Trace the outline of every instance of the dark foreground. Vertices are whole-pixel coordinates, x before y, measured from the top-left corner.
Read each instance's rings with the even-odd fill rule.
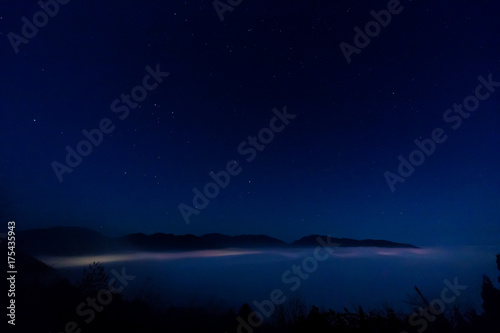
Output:
[[[483,312],[479,313],[474,310],[448,306],[442,314],[437,303],[427,301],[424,291],[417,290],[415,298],[409,300],[414,309],[414,313],[397,313],[388,306],[379,311],[368,311],[360,307],[356,309],[346,309],[342,312],[306,306],[300,299],[289,300],[279,305],[262,304],[260,309],[244,304],[238,309],[223,309],[219,306],[158,308],[155,304],[155,295],[147,294],[137,295],[135,299],[124,299],[119,292],[128,283],[126,274],[116,272],[107,276],[101,264],[94,264],[83,270],[80,282],[76,286],[60,277],[57,271],[27,255],[19,254],[17,263],[26,269],[16,282],[16,300],[15,325],[9,325],[9,331],[22,332],[62,332],[66,333],[101,332],[234,332],[242,333],[261,332],[337,332],[398,333],[402,332],[457,333],[500,333],[500,291],[497,282],[484,275],[481,294]],[[497,255],[496,264],[500,272],[500,255]],[[451,298],[453,294],[445,296]]]

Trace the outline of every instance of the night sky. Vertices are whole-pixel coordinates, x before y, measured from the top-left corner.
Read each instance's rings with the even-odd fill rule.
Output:
[[[43,7],[53,15],[35,14],[43,9],[34,1],[3,1],[0,13],[0,140],[0,185],[2,221],[15,220],[18,229],[58,226],[83,226],[113,237],[133,232],[188,234],[265,234],[288,241],[317,233],[339,237],[384,239],[421,245],[500,244],[500,82],[500,4],[494,0],[472,1],[356,1],[231,1],[235,7],[219,1],[219,15],[212,1],[61,1],[57,14],[49,4]],[[407,160],[417,146],[414,139],[434,146],[432,154],[413,153],[413,162],[422,162],[408,177],[398,178],[399,155]],[[214,181],[209,172],[218,173],[224,188],[209,186],[209,203],[193,205],[194,187],[202,192],[206,184]],[[390,22],[368,25],[373,37],[357,35],[381,11],[392,10]],[[88,155],[70,160],[74,168],[66,162],[67,146]],[[40,26],[36,34],[26,26],[24,32],[32,37],[23,37],[23,25],[33,23],[34,15]],[[454,110],[454,103],[463,104],[466,99],[474,112]],[[387,171],[403,182],[387,183]],[[178,205],[191,212],[188,225]],[[93,133],[94,146],[86,137],[83,130]],[[435,130],[436,138],[445,142],[429,144]],[[229,167],[234,175],[219,173]]]

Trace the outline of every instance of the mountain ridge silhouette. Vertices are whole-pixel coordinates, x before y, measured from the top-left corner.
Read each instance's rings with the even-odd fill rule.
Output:
[[[373,247],[396,248],[418,248],[417,246],[384,240],[375,240],[371,239],[359,240],[347,238],[336,238],[323,235],[309,235],[290,243],[265,235],[242,235],[232,236],[216,233],[206,234],[199,237],[191,234],[181,235],[158,233],[147,235],[143,233],[134,233],[119,237],[108,237],[90,229],[82,227],[53,227],[41,229],[31,229],[18,232],[17,242],[19,247],[31,255],[62,255],[71,256],[89,254],[120,253],[130,253],[140,251],[175,251],[241,248],[261,248],[265,247],[274,248],[284,248],[313,247],[318,246],[317,238],[319,237],[327,243],[337,243],[341,247]]]

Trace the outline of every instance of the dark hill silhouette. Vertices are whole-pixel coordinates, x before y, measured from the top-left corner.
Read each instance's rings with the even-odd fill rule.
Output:
[[[345,238],[337,238],[331,237],[329,241],[332,243],[337,243],[341,247],[373,247],[396,248],[417,248],[419,247],[409,244],[405,244],[397,243],[385,240],[372,240],[374,239],[357,240]],[[317,237],[321,237],[328,244],[327,236],[315,235],[311,235],[302,238],[290,244],[293,246],[308,247],[317,245]]]
[[[28,277],[38,275],[47,275],[49,276],[54,275],[54,276],[58,274],[55,269],[42,262],[23,251],[17,250],[16,253],[16,258],[17,264],[22,268],[23,272],[23,276]]]
[[[16,257],[15,255],[16,263],[16,267],[22,267],[22,274],[17,275],[19,286],[25,286],[33,284],[39,284],[46,285],[55,279],[60,278],[60,275],[58,271],[35,258],[23,251],[16,248]]]
[[[307,236],[288,244],[278,239],[263,235],[249,235],[229,236],[215,233],[201,236],[189,235],[178,235],[158,233],[150,235],[139,233],[132,234],[117,238],[107,237],[97,232],[82,227],[56,227],[45,229],[36,229],[19,232],[18,247],[32,255],[83,255],[109,253],[125,253],[141,251],[195,250],[212,249],[239,248],[274,247],[281,247],[285,248],[296,247],[314,247],[318,245],[316,240],[318,235]],[[383,240],[356,240],[344,238],[331,238],[330,243],[338,243],[342,247],[363,247],[408,248],[417,248],[416,246]],[[319,236],[327,243],[327,236]]]
[[[290,245],[277,239],[264,235],[249,235],[229,236],[216,233],[202,235],[200,238],[208,242],[218,248],[237,247],[253,248],[254,247],[286,247]]]
[[[211,243],[191,234],[178,236],[171,234],[156,233],[152,235],[146,235],[142,233],[138,233],[134,234],[131,234],[117,239],[118,242],[123,245],[123,248],[129,250],[157,251],[166,250],[192,250],[211,249],[215,247]]]
[[[23,231],[19,231],[19,237],[16,237],[18,247],[32,255],[71,255],[90,254],[111,252],[118,248],[119,244],[115,239],[106,237],[99,233],[89,229],[81,227],[55,227],[44,229],[34,229]]]

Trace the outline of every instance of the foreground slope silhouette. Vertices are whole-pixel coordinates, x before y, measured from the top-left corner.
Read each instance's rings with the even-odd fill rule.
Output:
[[[81,281],[76,285],[71,284],[56,271],[25,253],[19,252],[19,265],[27,274],[20,275],[17,300],[20,305],[15,329],[24,332],[30,331],[75,333],[90,332],[190,332],[277,332],[312,333],[316,332],[347,333],[382,332],[387,333],[416,332],[416,328],[409,324],[409,314],[396,313],[388,306],[381,310],[367,311],[360,306],[356,309],[350,310],[346,308],[341,312],[330,310],[322,310],[314,306],[309,307],[299,299],[292,299],[277,307],[272,317],[257,329],[238,329],[237,317],[247,315],[252,311],[248,304],[244,304],[238,312],[213,305],[202,307],[178,307],[158,308],[151,305],[143,295],[137,295],[131,299],[125,299],[119,294],[114,295],[111,303],[96,313],[95,318],[88,324],[74,311],[78,304],[90,297],[94,297],[108,280],[102,265],[97,262],[83,269]],[[500,333],[500,289],[488,277],[483,276],[482,303],[483,312],[479,314],[474,310],[461,310],[457,306],[441,315],[427,326],[426,332],[447,333]],[[500,282],[500,254],[496,259]],[[72,325],[67,323],[76,323],[79,327]]]

